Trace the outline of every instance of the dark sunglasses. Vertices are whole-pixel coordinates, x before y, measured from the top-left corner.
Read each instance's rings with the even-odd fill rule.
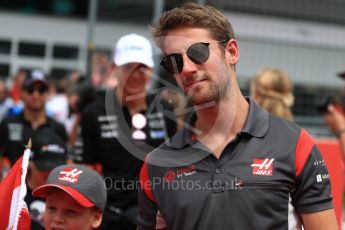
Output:
[[[47,91],[47,88],[44,86],[30,86],[26,88],[26,91],[30,94],[32,94],[36,91],[40,94],[42,95],[43,94]]]
[[[195,63],[196,64],[200,64],[205,63],[208,59],[210,55],[209,48],[210,43],[199,42],[193,44],[187,49],[186,53],[189,59]],[[182,54],[177,53],[174,53],[167,55],[164,57],[160,63],[161,66],[170,73],[173,74],[177,74],[181,72],[183,68],[183,59]],[[220,41],[215,41],[218,43],[225,43],[225,39]]]

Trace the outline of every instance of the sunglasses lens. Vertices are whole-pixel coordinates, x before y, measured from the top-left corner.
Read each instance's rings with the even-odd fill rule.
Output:
[[[29,87],[28,86],[27,91],[29,94],[33,94],[34,90],[34,88],[33,87]]]
[[[46,87],[42,87],[44,86],[40,87],[31,86],[27,88],[27,92],[30,94],[32,94],[36,91],[40,94],[42,94],[46,92]]]
[[[203,43],[199,42],[201,43],[196,43],[190,46],[187,51],[186,53],[189,58],[196,64],[200,64],[204,63],[208,60],[209,56],[209,43]],[[172,74],[176,74],[181,72],[183,68],[183,59],[181,54],[173,53],[175,54],[170,54],[163,58],[163,59],[160,64],[170,73]]]
[[[46,92],[46,88],[44,87],[41,87],[37,88],[37,89],[40,94],[42,94]]]
[[[208,60],[209,56],[209,47],[208,49],[209,43],[195,43],[189,47],[186,53],[187,53],[187,55],[194,63],[199,64],[205,63]]]
[[[183,67],[183,59],[181,54],[170,54],[163,58],[162,62],[160,63],[168,72],[172,74],[176,74],[181,72]]]

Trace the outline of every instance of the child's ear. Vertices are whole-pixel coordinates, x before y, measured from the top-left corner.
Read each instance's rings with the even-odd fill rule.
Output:
[[[101,224],[103,216],[103,212],[99,209],[97,208],[93,210],[93,220],[91,224],[93,229],[94,229],[98,228]]]

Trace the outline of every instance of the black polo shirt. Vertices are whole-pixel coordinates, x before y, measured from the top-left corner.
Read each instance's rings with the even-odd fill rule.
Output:
[[[321,211],[332,208],[332,199],[330,195],[330,183],[328,173],[321,155],[310,136],[302,129],[292,122],[287,121],[270,114],[256,105],[254,101],[248,98],[250,109],[243,130],[226,146],[218,160],[208,149],[199,142],[193,140],[191,130],[185,129],[175,135],[170,144],[166,144],[148,155],[141,172],[141,182],[142,188],[139,192],[139,229],[154,229],[158,222],[163,219],[169,229],[177,230],[190,229],[225,229],[299,229],[300,223],[297,213],[309,213]]]
[[[31,123],[24,118],[24,114],[23,113],[13,116],[9,116],[2,121],[0,125],[0,156],[8,157],[12,166],[16,161],[23,153],[25,149],[25,145],[27,144],[29,139],[33,137],[42,131],[47,132],[53,132],[57,134],[61,139],[65,143],[67,143],[67,135],[64,126],[61,124],[48,117],[46,122],[37,128],[33,130]]]
[[[133,205],[137,205],[137,191],[140,169],[142,165],[145,155],[166,140],[170,136],[176,133],[176,119],[174,118],[172,106],[168,103],[159,99],[156,95],[146,97],[147,111],[139,111],[146,119],[146,125],[141,129],[135,129],[132,124],[132,117],[127,108],[120,105],[113,91],[98,96],[94,102],[86,108],[82,115],[81,124],[81,129],[83,141],[83,152],[81,156],[81,162],[89,164],[98,163],[102,165],[108,194],[107,199],[107,204],[120,208],[124,208]],[[146,137],[143,139],[135,139],[133,136],[135,131],[141,132]]]

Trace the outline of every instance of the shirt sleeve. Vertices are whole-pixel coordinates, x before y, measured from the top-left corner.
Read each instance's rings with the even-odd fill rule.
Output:
[[[145,230],[162,229],[166,229],[166,224],[164,219],[159,211],[152,192],[152,185],[149,179],[148,174],[147,164],[148,163],[144,162],[140,174],[140,186],[139,190],[138,203],[139,209],[137,221],[138,221],[138,230]]]
[[[317,212],[333,208],[332,202],[330,180],[327,168],[320,152],[312,139],[305,130],[302,129],[296,150],[296,185],[295,189],[292,193],[292,203],[300,213],[310,213]]]

